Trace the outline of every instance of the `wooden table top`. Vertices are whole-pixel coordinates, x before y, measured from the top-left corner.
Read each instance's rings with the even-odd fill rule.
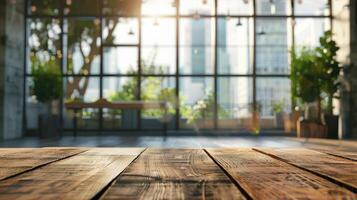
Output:
[[[286,148],[282,149],[264,148],[227,148],[205,149],[170,149],[148,148],[25,148],[18,149],[0,149],[0,199],[95,199],[261,199],[357,199],[357,152],[330,149],[316,150],[304,148]]]

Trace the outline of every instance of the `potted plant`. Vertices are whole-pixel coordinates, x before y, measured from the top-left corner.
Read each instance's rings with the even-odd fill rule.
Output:
[[[276,128],[278,128],[280,129],[284,127],[284,100],[280,101],[277,101],[273,102],[272,107],[272,112],[273,112],[275,116]]]
[[[321,77],[322,81],[322,85],[321,90],[323,94],[325,106],[324,113],[324,121],[327,126],[328,130],[328,137],[334,139],[338,139],[338,122],[339,116],[333,114],[333,98],[340,98],[336,95],[340,85],[339,79],[341,68],[339,63],[336,58],[339,48],[335,42],[332,37],[333,36],[331,31],[326,31],[320,39],[320,45],[316,49],[316,64],[321,68],[323,73]]]
[[[59,135],[60,131],[60,127],[59,106],[58,101],[62,96],[62,84],[61,73],[59,68],[54,58],[44,62],[33,60],[32,65],[33,83],[32,81],[31,90],[32,94],[35,96],[37,101],[47,106],[46,112],[39,114],[38,126],[39,132],[40,137],[54,137]]]
[[[297,132],[299,137],[325,137],[327,129],[322,123],[321,118],[321,100],[322,82],[323,69],[320,65],[316,65],[316,55],[314,51],[305,47],[304,47],[298,52],[292,49],[291,75],[292,89],[293,103],[296,105],[303,105],[305,108],[305,115],[303,119],[297,121]]]

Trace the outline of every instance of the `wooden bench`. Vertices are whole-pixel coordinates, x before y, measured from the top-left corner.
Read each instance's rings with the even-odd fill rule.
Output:
[[[100,99],[94,102],[81,102],[77,101],[69,102],[65,103],[65,107],[70,110],[74,111],[73,123],[74,133],[73,131],[74,136],[77,136],[77,131],[78,111],[80,110],[88,108],[99,109],[105,109],[103,108],[120,110],[129,109],[139,110],[148,109],[158,109],[163,111],[164,113],[162,121],[163,125],[163,130],[165,138],[166,138],[167,134],[168,118],[167,119],[168,109],[168,103],[165,101],[119,101],[111,102],[105,99]]]

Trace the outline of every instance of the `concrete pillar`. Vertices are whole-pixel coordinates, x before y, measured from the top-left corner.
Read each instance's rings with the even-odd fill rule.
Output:
[[[24,33],[25,30],[24,25],[24,0],[3,0],[0,4],[0,139],[6,139],[17,138],[22,136],[23,93],[24,53],[25,42]]]

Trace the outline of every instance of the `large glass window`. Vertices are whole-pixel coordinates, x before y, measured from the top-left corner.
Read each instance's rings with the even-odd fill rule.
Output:
[[[59,69],[63,84],[63,99],[58,103],[65,131],[73,129],[73,111],[66,109],[65,102],[70,101],[93,102],[104,98],[111,102],[122,101],[156,102],[165,100],[170,106],[167,115],[161,110],[137,110],[85,109],[78,113],[78,128],[89,130],[142,130],[161,129],[163,118],[169,119],[169,130],[182,130],[225,129],[242,131],[271,130],[283,130],[282,116],[286,116],[291,111],[290,82],[290,49],[305,46],[312,48],[317,46],[323,32],[330,29],[331,17],[329,1],[325,0],[46,0],[27,0],[26,19],[27,60],[26,65],[26,113],[42,113],[46,106],[38,101],[32,90],[34,66],[55,67]],[[37,121],[28,117],[26,123],[28,129],[37,129]],[[259,124],[255,118],[259,115]]]

